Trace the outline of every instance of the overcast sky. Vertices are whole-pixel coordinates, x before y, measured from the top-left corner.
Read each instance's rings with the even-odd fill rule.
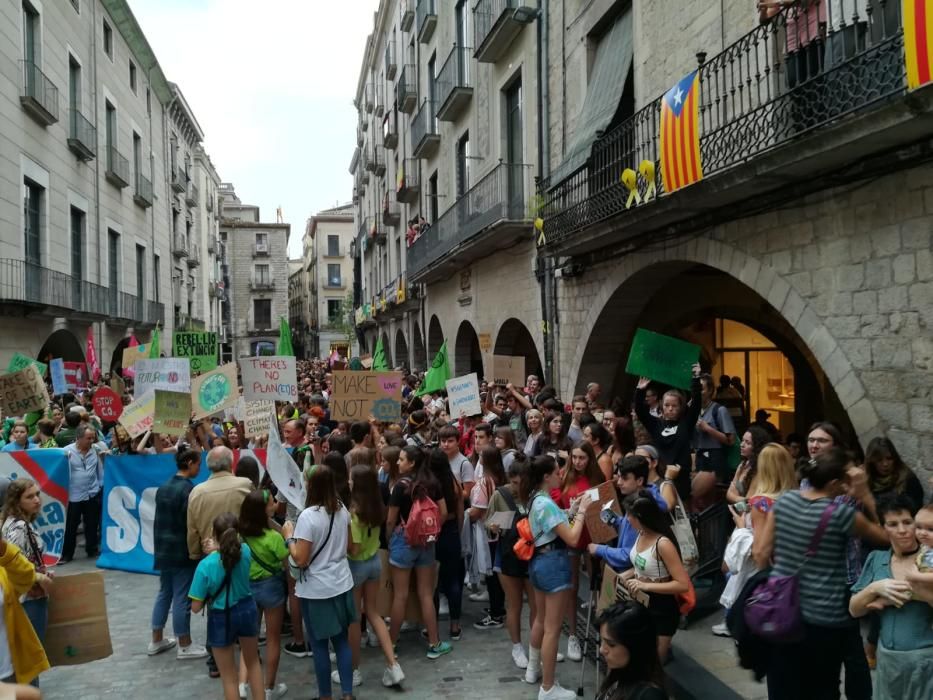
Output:
[[[353,186],[348,167],[355,144],[356,112],[352,105],[366,38],[371,31],[378,0],[263,0],[128,0],[168,79],[179,85],[204,132],[206,148],[223,181],[233,182],[242,201],[260,206],[263,221],[274,221],[278,205],[292,228],[289,250],[291,257],[299,256],[306,220],[312,213],[350,200]]]

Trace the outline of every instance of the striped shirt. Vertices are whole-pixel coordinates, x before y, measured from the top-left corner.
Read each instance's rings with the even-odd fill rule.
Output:
[[[841,503],[836,506],[816,553],[808,559],[803,567],[805,555],[825,509],[833,501],[829,497],[810,501],[796,491],[786,493],[775,502],[773,511],[775,516],[774,573],[778,575],[791,575],[799,570],[801,611],[803,618],[809,624],[830,627],[844,626],[853,622],[848,613],[848,594],[846,561],[847,541],[853,529],[856,510],[849,505]]]

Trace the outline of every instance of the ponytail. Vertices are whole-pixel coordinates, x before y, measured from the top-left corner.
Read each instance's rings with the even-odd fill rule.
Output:
[[[228,573],[239,563],[242,555],[241,550],[241,545],[238,532],[238,522],[235,515],[228,512],[218,516],[213,523],[214,536],[224,570]]]

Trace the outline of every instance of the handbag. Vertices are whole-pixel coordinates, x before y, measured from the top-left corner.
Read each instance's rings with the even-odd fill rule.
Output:
[[[677,501],[671,513],[672,523],[672,530],[677,540],[685,568],[690,576],[699,568],[699,551],[692,525],[686,511],[679,494],[675,488]]]
[[[800,607],[799,574],[811,556],[816,553],[837,504],[833,501],[824,510],[816,530],[804,555],[804,559],[796,571],[788,575],[772,575],[752,591],[745,604],[745,622],[751,632],[769,641],[783,643],[798,641],[804,636],[803,621]]]

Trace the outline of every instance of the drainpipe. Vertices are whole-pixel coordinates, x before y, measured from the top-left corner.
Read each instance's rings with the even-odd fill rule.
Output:
[[[538,176],[535,181],[539,184],[549,175],[550,156],[549,129],[550,118],[548,72],[549,23],[548,2],[543,2],[540,7],[537,25],[538,114]],[[555,353],[556,305],[551,301],[555,296],[553,276],[553,259],[539,251],[536,263],[536,275],[540,290],[542,318],[542,333],[544,356],[544,383],[555,383]]]
[[[100,180],[100,152],[94,160],[94,198],[96,249],[99,253],[95,256],[97,272],[96,283],[102,286],[101,266],[102,250],[100,233],[101,235]],[[97,3],[90,3],[92,8],[91,41],[93,59],[91,63],[92,74],[91,87],[95,128],[99,128],[98,62],[97,41],[96,29],[98,25],[97,12]],[[98,356],[98,363],[103,374],[104,368],[103,359],[105,351],[103,341],[103,334],[101,330],[98,340],[95,345]],[[106,366],[106,371],[110,371],[110,361]]]

